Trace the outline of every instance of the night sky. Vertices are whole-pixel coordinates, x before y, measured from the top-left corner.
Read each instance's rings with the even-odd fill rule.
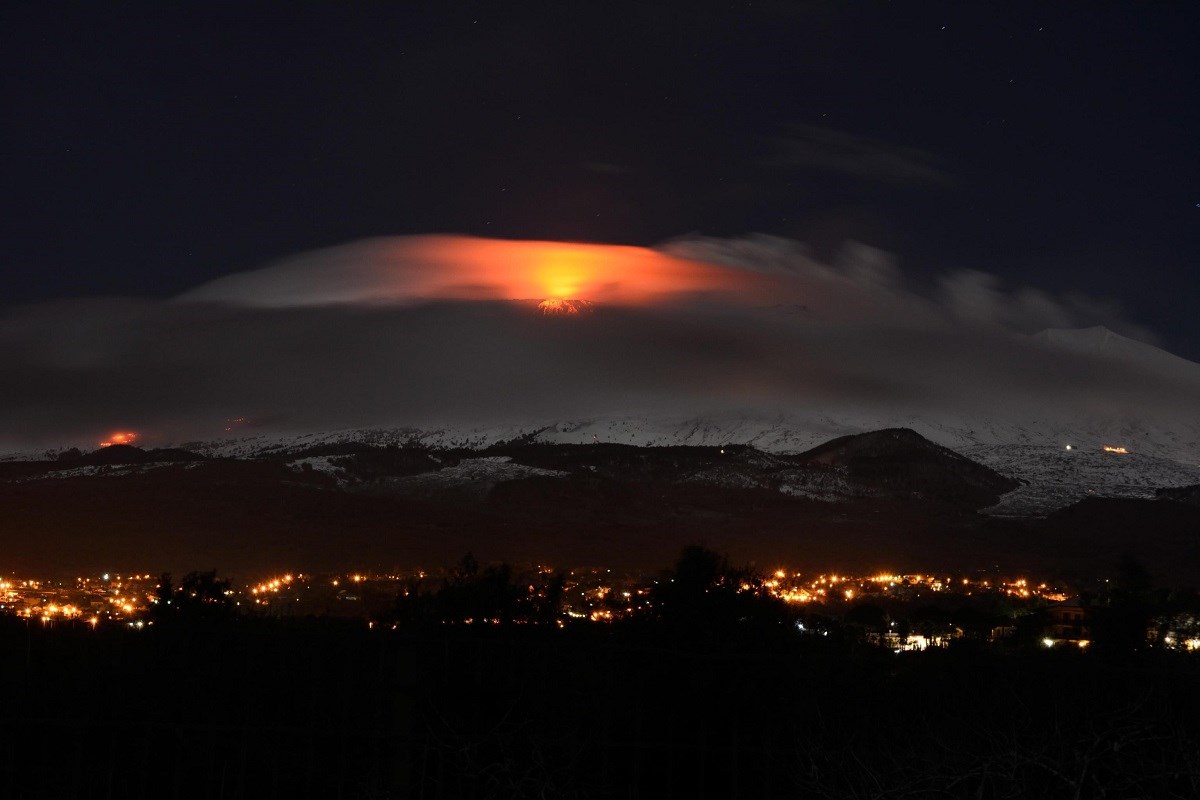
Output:
[[[82,295],[172,296],[209,279],[310,249],[370,236],[434,232],[647,245],[692,232],[726,237],[759,231],[799,239],[824,258],[851,238],[895,253],[915,290],[956,269],[996,273],[1006,285],[1117,299],[1171,351],[1200,360],[1200,273],[1200,4],[771,3],[727,4],[522,3],[338,6],[318,4],[93,4],[5,3],[0,13],[4,171],[0,242],[4,306]]]

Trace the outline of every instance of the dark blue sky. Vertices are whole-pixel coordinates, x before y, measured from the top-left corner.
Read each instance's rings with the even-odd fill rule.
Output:
[[[0,11],[4,172],[0,234],[1,305],[95,294],[164,295],[283,255],[365,236],[434,232],[648,244],[689,232],[723,235],[760,231],[806,240],[824,255],[850,237],[893,251],[917,286],[964,267],[994,272],[1008,285],[1115,298],[1177,353],[1200,360],[1200,148],[1200,3],[901,3],[603,4],[525,3],[337,6],[330,4],[5,4]]]

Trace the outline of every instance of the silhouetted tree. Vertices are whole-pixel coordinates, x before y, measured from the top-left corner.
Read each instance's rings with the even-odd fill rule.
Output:
[[[216,577],[218,572],[214,569],[207,571],[193,571],[184,576],[178,588],[173,587],[172,575],[164,573],[160,578],[157,590],[154,614],[157,619],[164,621],[208,621],[225,619],[233,615],[235,605],[229,580]]]
[[[1091,621],[1092,636],[1097,650],[1111,654],[1127,654],[1145,647],[1155,602],[1152,579],[1145,567],[1130,554],[1124,554],[1119,561],[1116,580],[1094,608]]]
[[[849,625],[857,626],[867,630],[881,631],[887,625],[888,619],[886,612],[878,606],[873,604],[860,604],[849,610],[844,617],[844,622]]]
[[[397,623],[408,625],[497,621],[502,624],[517,622],[554,622],[560,616],[566,577],[560,572],[534,581],[517,580],[512,567],[505,563],[482,568],[471,554],[467,554],[448,574],[436,592],[422,591],[420,584],[414,581],[405,585],[397,596],[394,617]]]
[[[563,572],[559,571],[548,576],[541,587],[531,586],[527,601],[529,608],[528,616],[533,621],[545,624],[556,622],[562,614],[563,599],[565,591],[566,577]]]
[[[457,565],[451,569],[447,582],[453,585],[463,584],[474,580],[478,574],[479,568],[479,563],[470,551],[462,557]]]
[[[695,545],[684,548],[673,571],[666,573],[651,593],[651,603],[656,619],[684,639],[701,640],[759,629],[780,628],[790,617],[785,605],[766,591],[761,578],[750,570],[733,568],[725,556],[703,547]]]

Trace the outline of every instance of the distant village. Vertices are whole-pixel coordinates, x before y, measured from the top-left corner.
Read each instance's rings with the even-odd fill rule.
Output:
[[[457,586],[484,585],[502,575],[511,604],[493,603],[472,588],[473,605],[449,605],[429,618],[443,625],[551,624],[556,626],[607,625],[653,617],[659,591],[674,580],[669,571],[653,575],[625,573],[599,567],[558,570],[543,565],[517,570],[469,565],[429,572],[420,570],[405,574],[362,572],[335,574],[283,573],[240,585],[211,573],[192,573],[176,588],[165,575],[108,573],[65,580],[11,577],[0,579],[0,615],[49,628],[60,626],[144,630],[161,621],[170,604],[197,602],[224,609],[229,615],[267,620],[322,619],[364,624],[372,629],[395,630],[406,625],[405,600],[430,599]],[[1090,587],[1070,586],[1027,577],[969,576],[923,573],[857,575],[802,573],[780,568],[767,575],[744,575],[724,591],[773,601],[786,610],[798,636],[840,636],[863,646],[905,652],[951,647],[960,641],[1002,647],[1090,650],[1100,628],[1124,622],[1126,642],[1139,647],[1200,653],[1200,611],[1193,593],[1151,592],[1147,587],[1118,588],[1103,580]],[[519,610],[540,602],[538,616]]]

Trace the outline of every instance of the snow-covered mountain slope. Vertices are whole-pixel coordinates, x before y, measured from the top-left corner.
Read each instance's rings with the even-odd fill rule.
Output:
[[[1070,402],[1055,412],[1037,405],[1020,410],[997,398],[995,408],[955,415],[944,410],[900,410],[881,400],[877,406],[836,404],[766,411],[759,409],[670,415],[632,412],[573,418],[517,418],[501,424],[464,424],[358,428],[331,431],[275,432],[202,442],[180,442],[178,446],[209,456],[241,458],[294,453],[296,457],[329,455],[318,450],[351,443],[378,446],[414,444],[429,448],[481,449],[512,441],[573,444],[610,443],[640,446],[693,445],[706,446],[747,445],[768,453],[797,454],[840,436],[903,427],[1026,483],[997,507],[996,513],[1045,513],[1085,496],[1153,496],[1153,489],[1200,483],[1200,417],[1191,406],[1191,398],[1200,397],[1200,365],[1101,327],[1077,330],[1046,330],[1031,339],[1053,355],[1019,377],[1044,387],[1057,385],[1053,370],[1060,365],[1066,382],[1079,370],[1087,373],[1099,401],[1076,413]],[[796,487],[800,494],[825,494],[830,487]],[[1103,451],[1105,446],[1124,447],[1129,455],[1117,456]]]
[[[485,426],[462,425],[388,428],[367,428],[297,434],[266,434],[179,445],[208,456],[245,457],[275,452],[286,452],[353,442],[378,446],[416,444],[427,447],[482,449],[495,444],[520,439],[541,443],[586,444],[600,442],[640,446],[744,444],[773,453],[799,453],[839,436],[897,427],[909,428],[938,444],[960,451],[986,445],[1021,445],[1059,450],[1069,444],[1078,450],[1101,452],[1104,445],[1123,446],[1132,453],[1187,463],[1200,464],[1200,419],[1181,421],[1171,427],[1144,425],[1135,420],[1079,420],[1070,425],[1036,420],[1020,423],[983,420],[934,419],[910,414],[878,413],[798,413],[770,415],[736,414],[683,418],[627,415],[560,421],[533,421]]]
[[[1185,382],[1200,383],[1200,365],[1170,353],[1152,345],[1122,336],[1103,326],[1079,329],[1046,329],[1031,337],[1042,346],[1065,353],[1107,360],[1121,365],[1155,373]]]
[[[1138,453],[1119,454],[1101,450],[1015,444],[1011,445],[982,445],[963,449],[965,455],[1002,473],[1026,482],[1023,486],[1003,496],[1000,503],[983,513],[1001,516],[1040,516],[1089,497],[1119,497],[1153,499],[1157,488],[1186,486],[1200,483],[1200,466]]]
[[[597,442],[642,446],[743,444],[771,453],[800,453],[838,436],[896,427],[907,427],[934,441],[1027,484],[1006,496],[993,513],[1015,515],[1042,515],[1088,496],[1153,497],[1155,488],[1200,484],[1200,423],[1183,423],[1171,429],[1143,426],[1131,421],[1108,424],[1080,421],[1070,427],[1037,421],[1021,424],[963,420],[932,420],[910,415],[793,414],[768,417],[745,415],[683,419],[623,416],[561,422],[550,425],[532,423],[473,427],[362,429],[294,435],[258,436],[189,445],[208,456],[247,457],[351,443],[379,446],[417,444],[425,447],[478,449],[518,439],[543,443],[586,444]],[[791,492],[810,496],[827,496],[835,487],[796,486]],[[1104,445],[1127,448],[1129,454],[1119,455],[1104,451]]]

